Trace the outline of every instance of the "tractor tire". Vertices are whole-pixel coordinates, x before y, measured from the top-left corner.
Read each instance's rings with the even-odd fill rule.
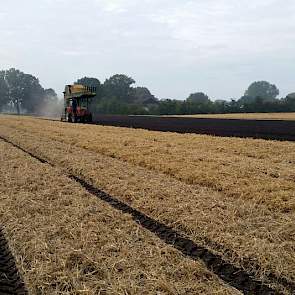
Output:
[[[4,236],[2,229],[0,227],[0,294],[23,295],[27,295],[28,293],[24,283],[18,271],[14,258],[11,253],[7,242]]]

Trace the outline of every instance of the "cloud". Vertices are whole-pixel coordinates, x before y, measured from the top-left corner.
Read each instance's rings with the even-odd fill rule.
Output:
[[[181,42],[187,42],[183,44],[189,48],[195,47],[202,49],[205,56],[217,55],[221,56],[227,53],[233,53],[238,50],[241,55],[254,54],[262,54],[267,51],[272,51],[277,48],[282,49],[282,44],[286,43],[290,38],[294,39],[294,34],[286,28],[291,28],[295,29],[295,23],[291,24],[290,19],[286,19],[286,10],[281,10],[278,14],[278,8],[279,2],[274,0],[257,1],[254,3],[242,0],[238,2],[234,1],[208,1],[185,1],[175,7],[170,7],[170,9],[163,9],[150,16],[152,21],[167,26],[170,30],[171,36]],[[295,8],[295,4],[290,4],[293,11]]]
[[[283,4],[277,0],[241,1],[231,0],[86,0],[45,0],[41,1],[29,0],[24,1],[10,0],[0,7],[0,34],[5,37],[1,44],[1,57],[6,56],[4,65],[17,67],[40,76],[41,80],[60,91],[66,83],[80,76],[92,75],[104,80],[108,75],[119,72],[123,72],[134,77],[140,85],[148,85],[160,97],[184,98],[191,91],[204,91],[217,98],[239,96],[253,79],[267,79],[283,88],[283,93],[293,91],[294,82],[291,78],[294,72],[295,24],[293,17],[295,13],[295,1],[285,0]],[[13,18],[8,12],[13,11]]]
[[[133,1],[123,0],[94,0],[97,6],[98,6],[106,12],[110,13],[115,14],[123,13],[128,11],[128,7],[132,4]]]

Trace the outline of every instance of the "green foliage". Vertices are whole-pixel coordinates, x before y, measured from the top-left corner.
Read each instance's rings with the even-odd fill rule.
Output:
[[[9,100],[9,89],[5,79],[5,71],[0,71],[0,111],[8,104]]]
[[[166,99],[160,101],[156,110],[155,109],[155,114],[160,115],[167,115],[180,114],[184,112],[184,105],[182,101],[176,100]]]
[[[155,103],[157,103],[157,100],[154,95],[152,95],[148,88],[144,87],[135,87],[133,93],[134,99],[133,97],[134,102],[140,104],[147,105]]]
[[[85,77],[77,80],[74,84],[83,84],[81,85],[96,87],[97,96],[92,99],[91,107],[92,113],[109,114],[118,114],[141,113],[146,113],[143,107],[140,103],[135,103],[135,89],[130,86],[136,82],[133,79],[125,75],[120,75],[118,74],[113,76],[108,79],[102,85],[97,78],[93,78]]]
[[[16,69],[12,68],[5,71],[0,71],[0,106],[2,109],[10,105],[19,115],[22,111],[26,111],[32,113],[38,113],[38,110],[43,107],[44,102],[55,97],[56,99],[56,94],[53,89],[49,89],[45,90],[40,84],[38,79],[32,75],[24,73]]]
[[[121,101],[116,98],[112,97],[114,98],[103,98],[98,104],[94,105],[93,109],[91,110],[95,113],[100,114],[116,114],[127,115],[131,114],[136,115],[140,115],[140,114],[144,115],[148,114],[148,113],[144,107],[140,105],[136,104],[129,104]]]
[[[212,102],[207,95],[202,92],[196,92],[198,93],[193,93],[186,99],[185,103],[186,113],[188,114],[209,113],[213,111],[213,104]]]
[[[26,74],[18,70],[12,68],[5,72],[5,78],[7,85],[9,89],[9,99],[10,103],[14,105],[19,114],[22,108],[28,111],[33,112],[38,108],[40,102],[39,99],[43,96],[44,90],[40,84],[38,79],[32,75]]]
[[[112,76],[103,83],[105,84],[100,84],[99,80],[95,78],[91,78],[85,77],[77,80],[76,84],[80,84],[88,86],[93,86],[97,87],[98,95],[92,100],[91,109],[93,113],[106,114],[148,114],[150,109],[153,104],[157,103],[157,99],[153,96],[147,88],[143,87],[139,87],[133,88],[132,86],[135,82],[132,78],[122,74],[117,74]]]
[[[131,102],[134,97],[134,90],[135,89],[130,86],[136,82],[132,79],[132,78],[122,74],[116,74],[111,77],[104,82],[103,87],[103,97],[109,97],[107,98],[113,97],[117,98],[119,101],[124,102]]]
[[[277,87],[273,84],[268,83],[270,82],[264,81],[256,81],[251,84],[245,92],[245,96],[248,97],[257,98],[255,97],[260,97],[264,100],[273,100],[279,95],[279,91]]]
[[[290,95],[289,93],[285,99],[283,99],[283,101],[286,106],[286,107],[288,110],[289,111],[295,112],[295,93],[290,93]]]
[[[286,98],[277,99],[279,92],[276,86],[264,81],[260,81],[252,83],[240,99],[222,100],[211,101],[209,97],[202,92],[191,93],[185,101],[168,99],[159,100],[145,87],[132,87],[135,82],[132,78],[122,74],[116,74],[105,80],[103,84],[96,78],[88,77],[79,78],[75,83],[97,88],[97,95],[93,100],[91,107],[92,112],[101,114],[146,115],[180,115],[214,113],[261,112],[280,112],[295,111],[295,93],[288,94]],[[20,112],[24,110],[30,113],[49,114],[51,115],[56,114],[62,109],[61,103],[53,89],[44,89],[40,84],[38,79],[32,75],[26,74],[16,69],[11,69],[4,71],[0,71],[0,110],[5,110],[10,106],[14,108],[14,111]]]
[[[94,100],[100,100],[103,94],[103,88],[101,83],[97,78],[89,77],[84,77],[79,79],[73,84],[79,84],[90,87],[96,87],[96,92],[97,94]]]
[[[44,94],[43,95],[45,100],[57,100],[58,98],[56,93],[54,89],[50,88],[49,89],[45,89],[44,92]]]
[[[198,93],[194,93],[190,94],[190,96],[185,100],[189,103],[206,104],[208,104],[210,101],[208,96],[202,92],[196,92]]]
[[[73,84],[80,84],[85,86],[94,87],[100,87],[101,85],[100,81],[96,78],[90,77],[84,77],[79,79]]]
[[[293,93],[291,93],[286,96],[286,99],[289,100],[294,100],[295,98],[295,92]]]

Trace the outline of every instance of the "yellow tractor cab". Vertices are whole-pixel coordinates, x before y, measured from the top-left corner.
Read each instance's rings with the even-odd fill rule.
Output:
[[[92,122],[92,114],[89,109],[90,103],[92,98],[96,96],[96,87],[90,87],[82,85],[77,84],[75,85],[65,85],[65,91],[63,92],[64,96],[64,110],[61,117],[61,121],[74,122]]]

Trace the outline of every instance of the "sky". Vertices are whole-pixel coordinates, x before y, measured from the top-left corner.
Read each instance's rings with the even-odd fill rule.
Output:
[[[2,0],[0,10],[0,69],[17,68],[38,77],[43,88],[53,87],[60,97],[65,84],[73,83],[77,79],[85,76],[96,77],[102,82],[113,74],[122,73],[132,77],[138,86],[146,86],[157,98],[186,99],[190,93],[203,91],[212,99],[240,98],[252,81],[266,80],[276,85],[280,90],[280,98],[295,90],[295,0],[238,0],[58,0]]]

